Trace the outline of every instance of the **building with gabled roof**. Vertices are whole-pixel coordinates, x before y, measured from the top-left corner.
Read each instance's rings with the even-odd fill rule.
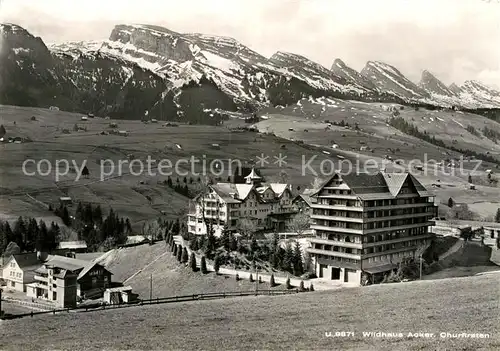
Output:
[[[311,246],[308,250],[313,259],[318,277],[358,285],[366,278],[376,281],[389,272],[397,267],[400,262],[417,258],[430,243],[433,234],[429,232],[429,227],[434,223],[430,220],[437,214],[433,195],[410,173],[387,173],[383,172],[374,174],[351,174],[343,175],[336,173],[311,195],[312,227],[316,235],[311,240]]]
[[[27,285],[25,290],[29,296],[36,298],[41,298],[62,303],[61,301],[74,301],[68,297],[62,298],[62,294],[74,293],[75,299],[79,296],[82,297],[97,294],[102,294],[106,288],[110,286],[112,273],[99,264],[93,261],[88,261],[57,255],[49,255],[43,262],[39,262],[38,267],[34,271],[33,281]],[[66,280],[66,276],[73,278],[73,274],[75,280],[70,286]],[[56,282],[55,279],[61,279]]]
[[[191,204],[188,216],[188,231],[193,234],[204,235],[208,233],[207,228],[211,226],[216,236],[220,236],[224,228],[231,231],[237,231],[241,219],[247,219],[254,222],[257,230],[263,230],[267,229],[280,231],[284,230],[291,214],[295,213],[292,204],[292,193],[290,184],[272,183],[265,183],[256,170],[252,169],[245,178],[245,183],[218,183],[209,185],[206,193],[195,198]]]

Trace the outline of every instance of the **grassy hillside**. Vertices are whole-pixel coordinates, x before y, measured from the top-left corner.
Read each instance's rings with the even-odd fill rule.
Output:
[[[256,125],[262,133],[231,131],[232,127],[246,125],[242,120],[231,119],[222,126],[201,126],[181,125],[177,127],[163,126],[162,122],[146,124],[139,121],[109,120],[98,118],[81,121],[81,115],[43,109],[2,106],[0,121],[7,131],[6,137],[20,136],[33,141],[21,144],[0,143],[0,153],[9,156],[0,158],[0,216],[11,218],[27,213],[40,218],[51,216],[44,205],[57,204],[59,197],[67,195],[78,201],[100,204],[104,209],[112,207],[122,216],[130,218],[137,231],[144,221],[163,215],[168,219],[174,219],[185,213],[188,200],[163,184],[167,176],[132,175],[128,160],[139,159],[145,164],[148,156],[157,160],[168,159],[174,167],[179,160],[197,159],[194,169],[195,173],[201,172],[201,160],[205,160],[209,174],[211,161],[218,159],[223,160],[225,172],[220,175],[220,180],[227,180],[228,160],[248,166],[254,164],[262,153],[270,158],[261,173],[269,180],[278,182],[280,171],[284,170],[294,185],[309,186],[315,177],[325,178],[332,173],[331,164],[337,169],[347,170],[348,165],[337,156],[343,157],[356,167],[367,161],[375,161],[382,167],[382,160],[385,155],[404,160],[403,165],[410,160],[457,158],[457,153],[422,141],[386,125],[389,112],[383,111],[379,104],[323,99],[314,104],[304,100],[299,104],[282,109],[267,110],[269,117]],[[489,217],[497,211],[500,189],[488,182],[485,170],[495,169],[493,165],[484,163],[472,174],[477,190],[468,190],[469,169],[475,165],[465,163],[465,172],[452,174],[448,169],[435,171],[431,165],[427,165],[423,172],[412,170],[420,181],[434,192],[439,202],[446,202],[450,196],[457,202],[468,203],[475,212]],[[479,152],[490,148],[493,155],[499,147],[488,139],[475,140],[452,119],[466,126],[465,120],[470,119],[478,129],[487,122],[490,129],[500,131],[500,124],[476,115],[422,110],[416,111],[407,107],[400,114],[424,130],[424,124],[429,132],[439,131],[440,138],[447,138],[444,128],[458,141],[457,147],[474,149]],[[91,176],[75,183],[75,172],[55,180],[54,173],[47,176],[28,176],[23,174],[22,165],[25,159],[47,159],[54,164],[58,160],[66,159],[80,166],[85,159]],[[178,169],[165,169],[173,172],[172,180],[183,179],[185,171],[191,177],[191,164],[181,163]],[[111,159],[117,165],[113,173],[108,166],[103,168],[110,173],[103,182],[100,178],[100,161]],[[116,129],[129,131],[129,137],[99,134],[111,131],[110,123],[116,123]],[[324,119],[334,122],[347,121],[352,128],[333,126],[327,131]],[[279,167],[275,162],[280,153],[286,157],[286,163]],[[314,172],[304,167],[309,160],[316,157],[311,164]],[[73,132],[75,124],[87,131]],[[118,170],[119,160],[123,161],[122,174]],[[458,133],[463,134],[467,142],[462,143]],[[441,188],[431,188],[439,179]],[[339,144],[339,149],[330,149],[333,143]],[[290,140],[305,141],[301,145]],[[327,159],[322,172],[320,165]],[[352,127],[356,122],[360,131]],[[369,171],[375,170],[372,162]],[[70,134],[62,133],[65,128]],[[138,171],[137,165],[132,171]],[[194,175],[195,184],[198,177]]]
[[[113,274],[112,281],[121,282],[132,287],[134,292],[139,294],[141,298],[149,299],[151,278],[153,286],[153,298],[179,295],[187,295],[206,292],[241,291],[253,291],[256,283],[251,283],[247,280],[236,281],[234,277],[216,275],[212,272],[204,275],[199,272],[194,272],[188,267],[179,263],[168,249],[164,242],[159,242],[151,246],[147,245],[113,250],[102,262]],[[259,289],[270,290],[269,284],[261,282]],[[272,289],[283,289],[283,286],[277,286]]]
[[[403,283],[342,290],[331,292],[318,292],[279,297],[255,297],[131,308],[109,311],[36,317],[32,318],[2,322],[2,347],[8,349],[38,350],[41,346],[50,349],[81,349],[94,350],[110,348],[147,350],[156,349],[248,349],[375,350],[422,350],[426,349],[453,350],[491,350],[500,348],[500,338],[497,331],[499,310],[498,275],[483,275],[474,277]],[[389,338],[363,337],[362,332],[388,332],[405,334],[420,332],[435,333],[434,338]],[[465,339],[439,338],[440,333],[490,333],[490,339]],[[355,336],[330,338],[324,336],[326,332],[353,332]],[[101,335],[103,330],[107,330],[103,337],[96,338],[89,335]]]
[[[168,218],[173,219],[185,212],[188,199],[176,193],[162,183],[168,178],[161,175],[152,167],[157,175],[148,175],[146,162],[148,156],[156,160],[168,159],[173,168],[165,168],[165,172],[171,171],[174,183],[178,177],[182,181],[185,173],[196,180],[202,169],[201,164],[204,159],[206,173],[211,173],[210,166],[213,160],[222,160],[225,165],[221,179],[226,181],[231,159],[233,169],[240,163],[247,166],[256,161],[256,157],[263,153],[268,156],[270,162],[262,173],[269,180],[278,180],[279,172],[284,168],[294,184],[308,185],[314,177],[310,173],[302,177],[301,167],[302,157],[308,159],[317,154],[316,150],[268,135],[260,135],[250,132],[233,132],[224,126],[199,126],[181,125],[177,127],[163,127],[162,122],[155,124],[145,124],[139,121],[109,120],[98,118],[81,121],[81,115],[30,108],[3,106],[0,121],[7,131],[5,138],[19,136],[33,141],[20,144],[0,142],[0,153],[9,156],[0,158],[0,212],[3,216],[14,217],[27,213],[40,217],[51,215],[43,204],[57,204],[59,197],[67,195],[78,201],[100,204],[103,208],[112,207],[122,216],[129,217],[138,226],[143,220],[157,218],[163,210]],[[48,176],[29,176],[23,174],[22,165],[26,159],[42,160],[47,158],[54,166],[56,161],[66,159],[71,165],[74,160],[79,168],[85,160],[91,176],[75,183],[76,173],[72,172],[56,181],[54,167]],[[130,136],[100,135],[102,131],[111,131],[109,123],[116,123],[116,129],[130,131]],[[113,173],[109,167],[104,167],[107,176],[101,181],[101,160],[113,160],[116,167]],[[131,168],[128,162],[132,159],[141,160],[146,168],[142,175],[133,175],[131,171],[139,173],[139,167]],[[280,168],[273,163],[280,152],[287,156],[287,164]],[[316,169],[326,156],[322,155],[313,163]],[[192,157],[198,160],[193,169],[187,162]],[[87,129],[79,132],[72,131],[75,125]],[[119,173],[118,161],[123,161],[122,174]],[[35,167],[31,164],[27,171],[36,171]],[[29,199],[26,193],[42,203]],[[186,160],[178,166],[174,167],[179,160]],[[217,149],[211,144],[220,144]],[[70,134],[62,133],[65,128]],[[30,120],[32,116],[36,117],[35,121]]]

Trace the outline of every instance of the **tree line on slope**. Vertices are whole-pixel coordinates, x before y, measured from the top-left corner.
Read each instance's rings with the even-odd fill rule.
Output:
[[[0,221],[0,255],[4,254],[5,250],[10,243],[16,243],[21,252],[32,252],[36,250],[41,251],[50,251],[56,248],[61,240],[61,230],[57,223],[52,222],[49,227],[46,224],[43,220],[38,221],[34,218],[20,216],[13,224],[13,229],[8,221]]]
[[[70,215],[67,206],[61,205],[53,211],[55,214],[60,217],[65,225],[72,228],[78,234],[78,240],[82,240],[86,241],[88,249],[91,251],[102,249],[106,250],[125,243],[128,235],[132,233],[131,223],[128,218],[119,217],[117,213],[111,208],[105,217],[100,205],[93,206],[91,203],[84,204],[79,202],[75,211],[73,219]]]
[[[426,131],[422,132],[415,126],[411,123],[407,121],[404,118],[396,116],[398,117],[392,117],[387,120],[387,123],[391,126],[407,134],[430,143],[439,147],[447,148],[448,149],[462,154],[466,156],[473,156],[478,159],[488,162],[499,164],[499,161],[495,158],[493,156],[476,152],[472,150],[463,150],[459,148],[455,147],[451,145],[446,145],[444,141],[428,134]]]

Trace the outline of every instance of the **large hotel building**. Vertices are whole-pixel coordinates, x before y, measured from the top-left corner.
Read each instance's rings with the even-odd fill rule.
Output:
[[[311,246],[308,250],[311,256],[318,277],[356,285],[361,284],[362,276],[376,282],[385,274],[396,268],[400,262],[410,259],[417,259],[430,243],[433,234],[428,231],[436,212],[434,198],[414,176],[408,173],[381,173],[374,174],[357,174],[345,175],[335,174],[312,195],[312,218],[315,237],[311,239]]]

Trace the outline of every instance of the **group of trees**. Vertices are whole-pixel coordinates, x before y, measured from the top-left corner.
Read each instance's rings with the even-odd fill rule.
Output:
[[[56,248],[61,240],[61,230],[57,223],[53,222],[48,227],[42,219],[38,223],[35,218],[19,217],[13,224],[13,229],[8,221],[0,221],[0,254],[3,254],[8,244],[12,242],[16,243],[22,252],[32,252],[36,250],[45,251],[50,251]]]
[[[164,184],[171,188],[178,193],[184,196],[189,197],[189,195],[190,195],[186,177],[184,177],[184,184],[181,184],[178,177],[175,185],[172,180],[169,176],[168,179],[164,181]],[[190,178],[190,184],[194,183],[193,182],[192,178]]]
[[[108,214],[105,218],[100,205],[84,204],[80,202],[77,207],[72,225],[72,227],[78,234],[79,240],[85,240],[90,250],[97,250],[102,247],[106,248],[111,248],[117,245],[124,244],[127,240],[127,236],[132,233],[131,223],[128,219],[120,218],[111,207]]]
[[[392,117],[387,120],[387,122],[389,125],[407,134],[428,142],[439,147],[447,148],[448,149],[462,154],[466,156],[473,156],[478,159],[496,164],[499,164],[499,161],[491,155],[479,153],[472,150],[464,150],[450,145],[446,145],[441,139],[438,139],[434,136],[429,135],[426,131],[422,132],[415,126],[401,117]]]
[[[499,133],[496,131],[485,126],[483,129],[483,133],[485,137],[489,139],[495,143],[500,139],[500,133]]]
[[[241,266],[250,269],[259,264],[264,265],[267,263],[275,269],[286,271],[296,276],[302,275],[306,269],[300,245],[298,241],[293,244],[289,242],[284,246],[279,244],[278,236],[276,233],[271,241],[263,240],[258,241],[255,237],[251,239],[238,238],[231,232],[224,230],[222,234],[219,238],[215,237],[210,231],[207,235],[200,236],[185,234],[183,236],[185,240],[189,241],[189,246],[192,251],[201,253],[210,260],[214,260],[214,265],[219,266],[224,264],[233,266],[238,269]],[[169,242],[171,235],[167,235],[166,240]],[[251,261],[251,265],[247,264]]]

